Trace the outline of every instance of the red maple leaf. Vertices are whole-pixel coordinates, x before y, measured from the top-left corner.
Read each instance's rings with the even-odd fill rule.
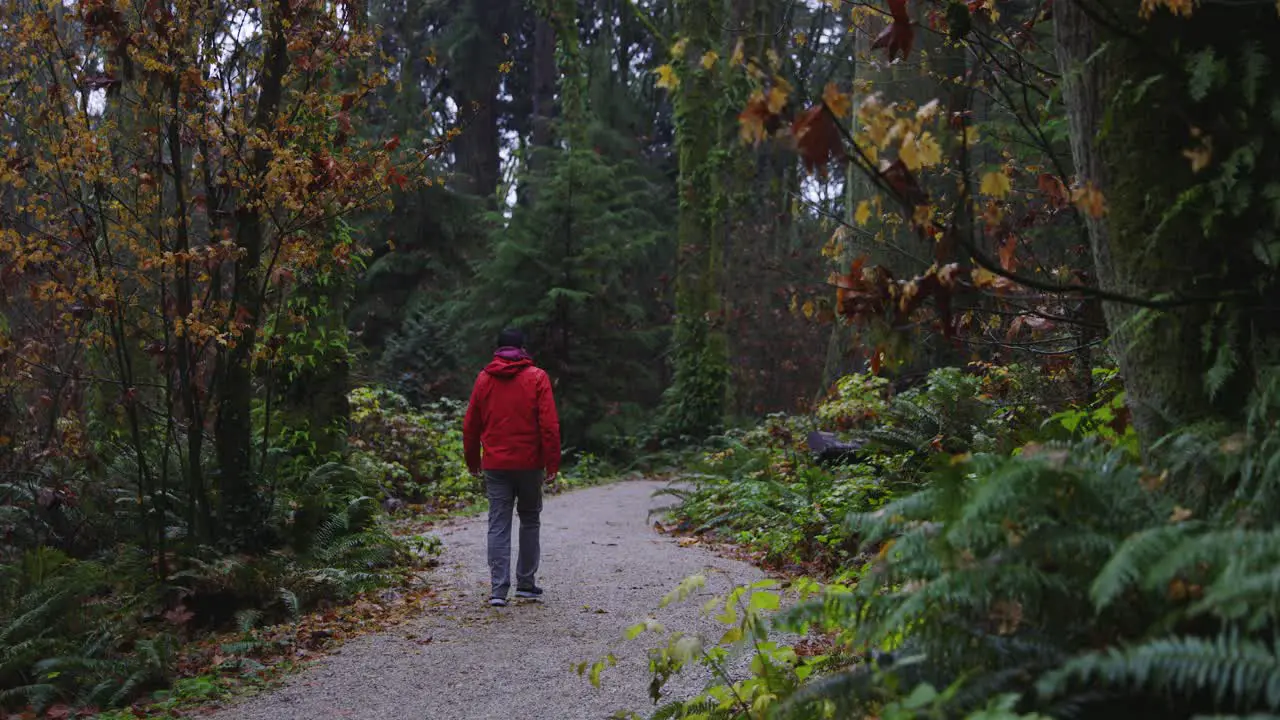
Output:
[[[800,115],[793,123],[792,134],[796,141],[797,149],[807,169],[818,172],[825,175],[827,164],[839,154],[842,147],[840,133],[833,118],[825,109],[823,105],[815,105]]]
[[[903,59],[907,57],[914,44],[914,29],[906,8],[906,0],[887,0],[892,18],[892,23],[876,38],[871,49],[887,49],[889,60],[893,61],[900,52]]]
[[[916,179],[901,159],[897,159],[890,163],[883,163],[880,172],[891,190],[903,203],[912,209],[927,202],[928,198]]]

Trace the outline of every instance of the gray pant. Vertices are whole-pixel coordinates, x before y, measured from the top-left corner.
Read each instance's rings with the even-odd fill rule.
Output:
[[[517,588],[534,587],[540,554],[540,515],[542,504],[543,471],[505,471],[485,470],[486,492],[489,503],[489,518],[487,554],[491,575],[491,596],[506,598],[510,589],[510,570],[512,515],[513,505],[520,518],[518,559],[516,569]]]

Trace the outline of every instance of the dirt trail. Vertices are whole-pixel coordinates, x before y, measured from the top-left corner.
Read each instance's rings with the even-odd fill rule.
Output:
[[[484,547],[486,526],[483,518],[462,521],[438,530],[446,548],[432,580],[444,602],[427,616],[389,632],[350,641],[336,654],[286,682],[281,689],[234,704],[213,716],[221,720],[324,720],[342,718],[369,720],[452,720],[502,718],[565,720],[611,718],[616,711],[634,710],[643,714],[650,708],[646,649],[655,635],[627,643],[620,638],[627,627],[651,615],[672,629],[704,633],[714,641],[722,629],[699,613],[704,600],[737,584],[760,580],[765,574],[750,565],[716,556],[702,547],[679,547],[676,541],[653,531],[649,511],[670,504],[670,498],[652,497],[664,484],[650,481],[632,481],[597,487],[547,499],[543,511],[542,564],[538,581],[548,595],[543,602],[492,609],[484,605],[488,589]],[[658,610],[659,599],[683,578],[698,573],[707,575],[707,588],[685,603]],[[597,660],[612,650],[619,665],[606,671],[598,690],[570,669],[578,662]],[[668,692],[686,698],[700,689],[708,677],[699,671],[672,680]]]

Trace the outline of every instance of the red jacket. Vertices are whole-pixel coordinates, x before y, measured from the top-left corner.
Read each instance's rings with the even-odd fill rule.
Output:
[[[464,422],[464,446],[467,465],[473,473],[481,470],[544,470],[549,474],[558,473],[561,460],[559,423],[550,382],[545,372],[534,366],[531,358],[521,350],[503,348],[496,353],[494,359],[480,374],[475,383]]]

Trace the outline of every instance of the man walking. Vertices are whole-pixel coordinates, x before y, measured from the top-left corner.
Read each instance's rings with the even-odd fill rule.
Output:
[[[543,591],[534,583],[540,556],[539,540],[543,482],[554,483],[561,459],[559,424],[549,377],[535,365],[525,348],[525,337],[520,331],[508,329],[500,333],[494,358],[480,374],[475,383],[464,422],[464,450],[469,470],[477,475],[483,470],[489,507],[488,562],[491,573],[490,606],[505,607],[510,586],[511,531],[513,504],[520,519],[518,558],[516,568],[516,597],[537,600]]]

